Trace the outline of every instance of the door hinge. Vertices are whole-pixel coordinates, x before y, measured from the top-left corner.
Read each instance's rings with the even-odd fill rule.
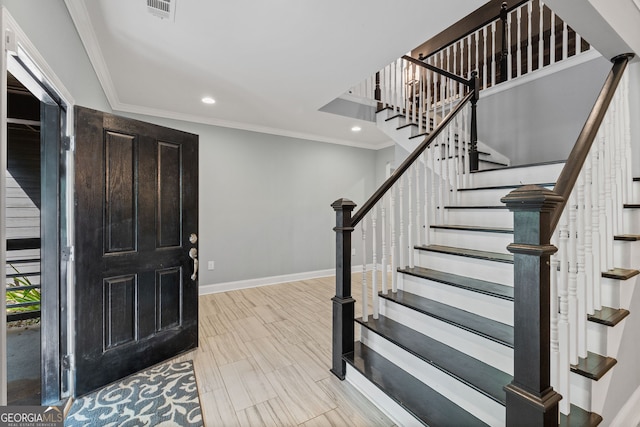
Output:
[[[62,356],[61,365],[62,363],[62,369],[67,371],[72,369],[73,363],[73,355],[69,354]]]
[[[73,255],[74,257],[74,247],[72,246],[67,246],[69,247],[65,247],[61,248],[61,254],[60,252],[61,260],[66,262],[74,260]]]
[[[72,136],[64,136],[62,139],[62,149],[65,151],[74,151],[75,147],[75,138]]]

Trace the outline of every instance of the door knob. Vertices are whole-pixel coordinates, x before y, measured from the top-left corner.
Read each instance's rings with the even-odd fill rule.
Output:
[[[194,270],[192,275],[191,276],[191,280],[196,280],[199,266],[199,262],[197,258],[197,249],[192,247],[189,251],[189,257],[193,259],[194,265]]]

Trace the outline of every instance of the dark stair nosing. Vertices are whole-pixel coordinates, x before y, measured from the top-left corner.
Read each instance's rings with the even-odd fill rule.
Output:
[[[503,168],[490,169],[486,170],[482,170],[472,171],[472,173],[479,173],[499,170],[508,169],[513,169],[533,167],[549,165],[554,164],[566,163],[566,160],[559,160],[555,161],[550,161],[534,163],[528,164],[507,166]]]
[[[400,130],[407,127],[415,126],[417,129],[418,125],[414,123],[407,123],[397,127],[396,130]]]
[[[603,306],[601,310],[595,310],[594,315],[587,315],[588,321],[589,321],[611,327],[615,326],[619,323],[626,317],[631,313],[625,309],[617,309],[609,307]]]
[[[513,380],[512,376],[441,342],[416,331],[393,320],[380,315],[378,320],[370,316],[366,322],[360,318],[355,320],[360,324],[429,364],[442,371],[502,405],[506,405],[506,394],[503,387]]]
[[[627,209],[636,209],[640,208],[640,204],[624,204],[623,207]]]
[[[415,249],[452,255],[497,262],[513,264],[513,254],[507,254],[469,249],[444,246],[440,245],[427,245],[425,246],[415,246]]]
[[[634,177],[633,179],[634,183],[636,181],[640,181],[640,177]]]
[[[589,351],[586,358],[579,358],[578,365],[571,365],[571,371],[578,374],[596,381],[600,379],[605,374],[617,363],[616,359],[607,356],[603,356]]]
[[[480,158],[481,159],[477,159],[481,162],[486,163],[493,165],[502,166],[499,168],[494,168],[490,170],[493,170],[506,168],[510,167],[507,164],[491,160],[484,159]],[[478,171],[474,171],[472,172],[476,172]]]
[[[465,205],[463,206],[444,206],[444,209],[459,210],[484,209],[482,210],[506,210],[509,208],[505,205],[494,206],[484,205]]]
[[[385,294],[381,293],[380,297],[396,303],[446,323],[510,348],[514,347],[514,332],[512,326],[493,320],[435,301],[407,292],[399,290],[395,293],[389,292]]]
[[[457,191],[467,191],[486,190],[509,189],[514,189],[519,188],[525,185],[536,185],[542,187],[551,187],[555,186],[555,183],[539,183],[535,184],[513,184],[507,185],[489,186],[469,188],[461,188]]]
[[[602,277],[620,280],[627,280],[639,274],[640,271],[634,269],[616,268],[612,269],[601,273]]]
[[[443,426],[486,426],[486,424],[432,389],[373,350],[359,342],[355,342],[354,351],[345,355],[344,360],[376,386],[411,414],[424,425]]]
[[[471,291],[510,301],[513,301],[514,295],[514,288],[509,286],[496,283],[458,275],[421,267],[409,267],[397,269],[398,271],[412,276],[429,280],[464,289]]]
[[[604,419],[597,413],[587,411],[579,407],[572,404],[570,407],[570,413],[568,416],[560,413],[559,427],[597,427]]]
[[[406,116],[402,113],[397,113],[385,119],[385,121],[390,121],[396,118],[401,117],[401,118]]]
[[[640,240],[640,235],[636,234],[620,234],[622,235],[618,235],[614,236],[614,240],[621,241],[636,241]]]
[[[513,229],[511,228],[494,227],[482,226],[458,225],[431,225],[430,228],[435,229],[442,229],[463,231],[482,232],[509,234],[513,234]]]

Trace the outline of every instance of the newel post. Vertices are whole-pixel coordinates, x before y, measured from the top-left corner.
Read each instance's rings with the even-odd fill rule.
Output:
[[[535,185],[527,185],[513,191],[500,200],[514,213],[514,242],[507,247],[514,257],[514,380],[506,386],[507,426],[542,426],[549,427],[558,425],[558,402],[563,397],[551,388],[550,379],[550,256],[557,251],[556,247],[550,244],[552,210],[564,199],[552,191]]]
[[[341,356],[354,350],[354,329],[355,301],[351,295],[351,235],[354,228],[351,225],[351,213],[357,204],[347,199],[340,199],[331,204],[336,213],[336,226],[334,230],[336,234],[336,293],[333,299],[332,354],[332,365],[331,372],[343,381],[346,374],[346,364]]]

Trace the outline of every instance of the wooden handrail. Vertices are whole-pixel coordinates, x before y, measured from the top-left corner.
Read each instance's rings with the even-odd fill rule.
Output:
[[[462,77],[422,61],[423,60],[416,59],[406,55],[402,55],[402,59],[415,64],[419,66],[430,70],[463,84],[472,89],[473,89],[473,79],[466,79]]]
[[[554,187],[554,192],[563,197],[563,201],[557,205],[552,214],[550,231],[553,233],[559,221],[563,211],[580,173],[606,113],[629,61],[634,57],[633,53],[618,55],[612,59],[613,65],[589,115],[565,164]]]
[[[471,91],[465,95],[454,109],[450,111],[447,115],[431,133],[425,137],[423,141],[402,163],[391,175],[351,218],[350,226],[354,228],[385,194],[409,168],[446,127],[456,115],[460,112],[467,102],[473,101],[476,95],[475,91]]]
[[[500,19],[501,7],[501,3],[507,3],[506,11],[508,12],[531,0],[520,0],[505,2],[502,0],[492,0],[487,3],[430,39],[415,49],[411,52],[412,56],[416,56],[420,55],[424,58],[428,57],[446,48],[455,42],[473,33],[479,29],[491,23]]]

